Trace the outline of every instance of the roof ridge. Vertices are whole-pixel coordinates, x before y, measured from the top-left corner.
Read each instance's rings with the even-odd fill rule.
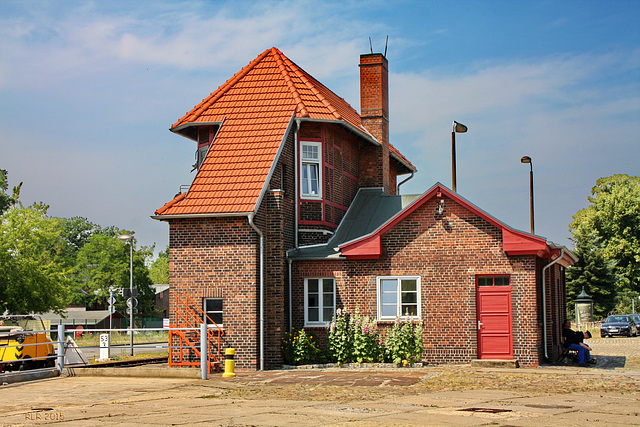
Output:
[[[309,117],[309,113],[306,108],[306,107],[302,101],[301,97],[294,84],[285,66],[285,62],[282,60],[283,56],[288,62],[288,58],[283,54],[275,47],[271,49],[275,56],[276,62],[286,83],[288,88],[292,95],[297,105],[296,110],[300,113],[301,117]]]
[[[306,72],[299,67],[294,63],[286,57],[285,58],[288,66],[292,68],[296,74],[303,82],[322,103],[338,120],[342,120],[343,118],[337,111],[335,108],[310,81],[307,77]]]
[[[278,50],[274,47],[266,50],[243,68],[219,87],[206,98],[195,108],[190,111],[173,125],[172,128],[176,127],[179,124],[187,122],[192,118],[198,116],[208,109],[209,107],[221,97],[262,60],[273,49]]]

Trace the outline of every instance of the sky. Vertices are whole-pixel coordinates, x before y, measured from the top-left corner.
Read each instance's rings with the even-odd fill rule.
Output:
[[[418,173],[400,189],[403,194],[423,193],[438,181],[451,188],[451,132],[453,120],[468,125],[468,133],[456,134],[457,193],[515,229],[530,231],[529,200],[529,165],[520,163],[521,156],[532,157],[534,175],[535,233],[572,249],[569,226],[575,213],[589,205],[587,198],[599,178],[617,174],[640,175],[640,1],[485,0],[400,1],[190,1],[162,0],[58,1],[0,0],[0,169],[8,170],[10,187],[22,182],[21,200],[25,205],[41,201],[49,204],[49,215],[66,218],[80,216],[104,227],[112,226],[134,231],[139,245],[156,245],[156,253],[168,245],[168,224],[150,218],[159,208],[193,180],[195,143],[169,131],[171,125],[267,48],[274,46],[359,111],[359,54],[388,51],[391,142],[417,167]]]

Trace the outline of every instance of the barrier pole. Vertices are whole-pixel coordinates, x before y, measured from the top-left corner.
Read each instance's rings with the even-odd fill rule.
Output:
[[[227,348],[225,351],[225,371],[223,375],[224,378],[231,378],[236,376],[235,372],[235,360],[234,362],[235,348]]]
[[[59,324],[57,330],[58,330],[57,347],[57,362],[60,373],[62,373],[64,366],[64,361],[65,351],[64,347],[65,341],[65,328],[64,324]]]
[[[204,381],[208,379],[208,330],[207,325],[203,322],[200,329],[201,336],[200,337],[200,347],[201,377]]]

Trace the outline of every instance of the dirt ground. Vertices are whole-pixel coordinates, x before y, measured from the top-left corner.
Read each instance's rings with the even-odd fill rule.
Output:
[[[148,377],[143,378],[65,377],[0,386],[0,424],[9,426],[49,424],[53,423],[77,426],[122,425],[162,426],[167,425],[226,425],[247,426],[312,425],[345,426],[439,425],[450,426],[501,425],[506,426],[581,425],[625,426],[640,425],[640,338],[591,339],[598,362],[595,368],[581,368],[569,365],[522,369],[479,368],[468,365],[427,367],[416,369],[303,369],[286,371],[240,372],[234,379],[224,379],[217,373],[207,380]]]

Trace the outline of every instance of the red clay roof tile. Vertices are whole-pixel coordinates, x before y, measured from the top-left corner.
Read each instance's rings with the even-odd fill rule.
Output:
[[[292,117],[345,121],[363,132],[369,134],[362,126],[359,114],[347,103],[291,61],[276,48],[266,50],[212,93],[172,126],[172,130],[193,123],[222,122],[216,137],[188,192],[179,195],[156,211],[157,215],[172,215],[242,213],[253,212]],[[411,165],[394,147],[390,147],[393,154]]]

